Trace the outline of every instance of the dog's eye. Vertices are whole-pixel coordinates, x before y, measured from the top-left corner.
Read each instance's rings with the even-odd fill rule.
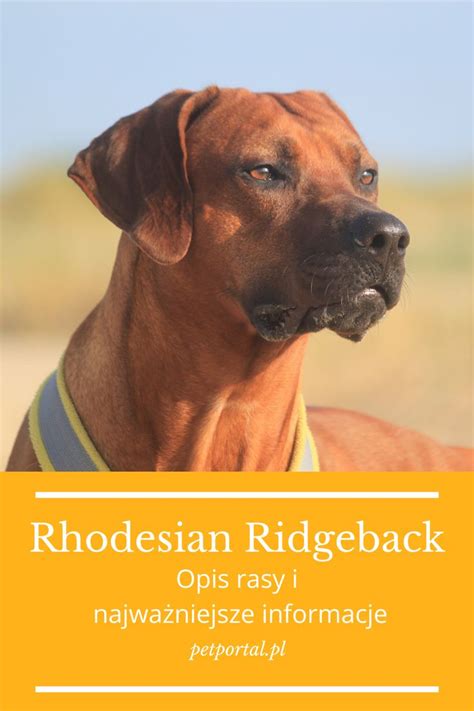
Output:
[[[360,177],[360,181],[364,186],[368,186],[373,185],[376,180],[377,176],[377,171],[372,169],[367,169],[362,172],[362,173]]]
[[[250,176],[254,179],[262,182],[266,182],[277,179],[279,176],[277,171],[270,165],[266,164],[267,165],[259,165],[247,171]]]

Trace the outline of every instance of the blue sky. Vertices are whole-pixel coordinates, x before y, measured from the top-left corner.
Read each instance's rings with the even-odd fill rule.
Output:
[[[48,158],[69,158],[122,115],[133,112],[176,87],[198,89],[210,83],[261,90],[289,91],[307,87],[326,91],[342,105],[379,161],[414,173],[439,173],[468,167],[470,158],[472,113],[471,102],[471,5],[465,2],[330,2],[9,2],[3,4],[3,51],[2,152],[7,177],[33,162]]]

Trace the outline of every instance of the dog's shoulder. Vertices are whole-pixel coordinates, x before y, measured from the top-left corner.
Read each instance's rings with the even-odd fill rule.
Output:
[[[6,467],[6,471],[42,471],[33,448],[29,434],[28,419],[28,414],[24,418],[18,433],[11,453]]]
[[[474,469],[474,451],[466,448],[444,446],[427,436],[368,415],[344,409],[320,407],[308,407],[308,422],[317,446],[322,470],[331,471],[432,471],[464,470],[469,471]]]

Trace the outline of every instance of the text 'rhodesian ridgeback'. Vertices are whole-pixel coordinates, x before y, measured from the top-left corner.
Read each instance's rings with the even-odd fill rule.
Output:
[[[63,471],[152,470],[185,471],[433,470],[472,469],[472,450],[441,446],[428,437],[361,414],[335,409],[305,408],[301,395],[301,370],[308,334],[327,328],[356,342],[398,302],[404,274],[404,256],[410,239],[406,228],[397,218],[377,207],[377,166],[345,114],[325,94],[309,91],[282,94],[210,87],[200,92],[176,91],[116,123],[80,152],[68,173],[100,211],[123,231],[111,280],[104,298],[74,333],[57,370],[42,385],[21,428],[8,465],[9,470],[54,470]]]

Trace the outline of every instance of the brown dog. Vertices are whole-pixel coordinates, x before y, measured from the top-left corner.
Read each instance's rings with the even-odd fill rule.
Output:
[[[404,254],[410,237],[401,221],[377,207],[377,166],[344,113],[325,95],[307,90],[290,94],[253,93],[246,90],[209,88],[196,93],[176,90],[148,107],[117,122],[79,154],[68,172],[99,210],[123,231],[110,285],[103,299],[74,334],[65,353],[64,369],[67,388],[85,427],[105,462],[114,470],[287,470],[294,447],[303,356],[309,332],[328,328],[355,342],[398,301],[404,273]],[[472,468],[471,451],[441,446],[427,437],[350,411],[312,408],[308,414],[323,470],[443,470]],[[39,469],[24,421],[7,467],[12,470]]]

